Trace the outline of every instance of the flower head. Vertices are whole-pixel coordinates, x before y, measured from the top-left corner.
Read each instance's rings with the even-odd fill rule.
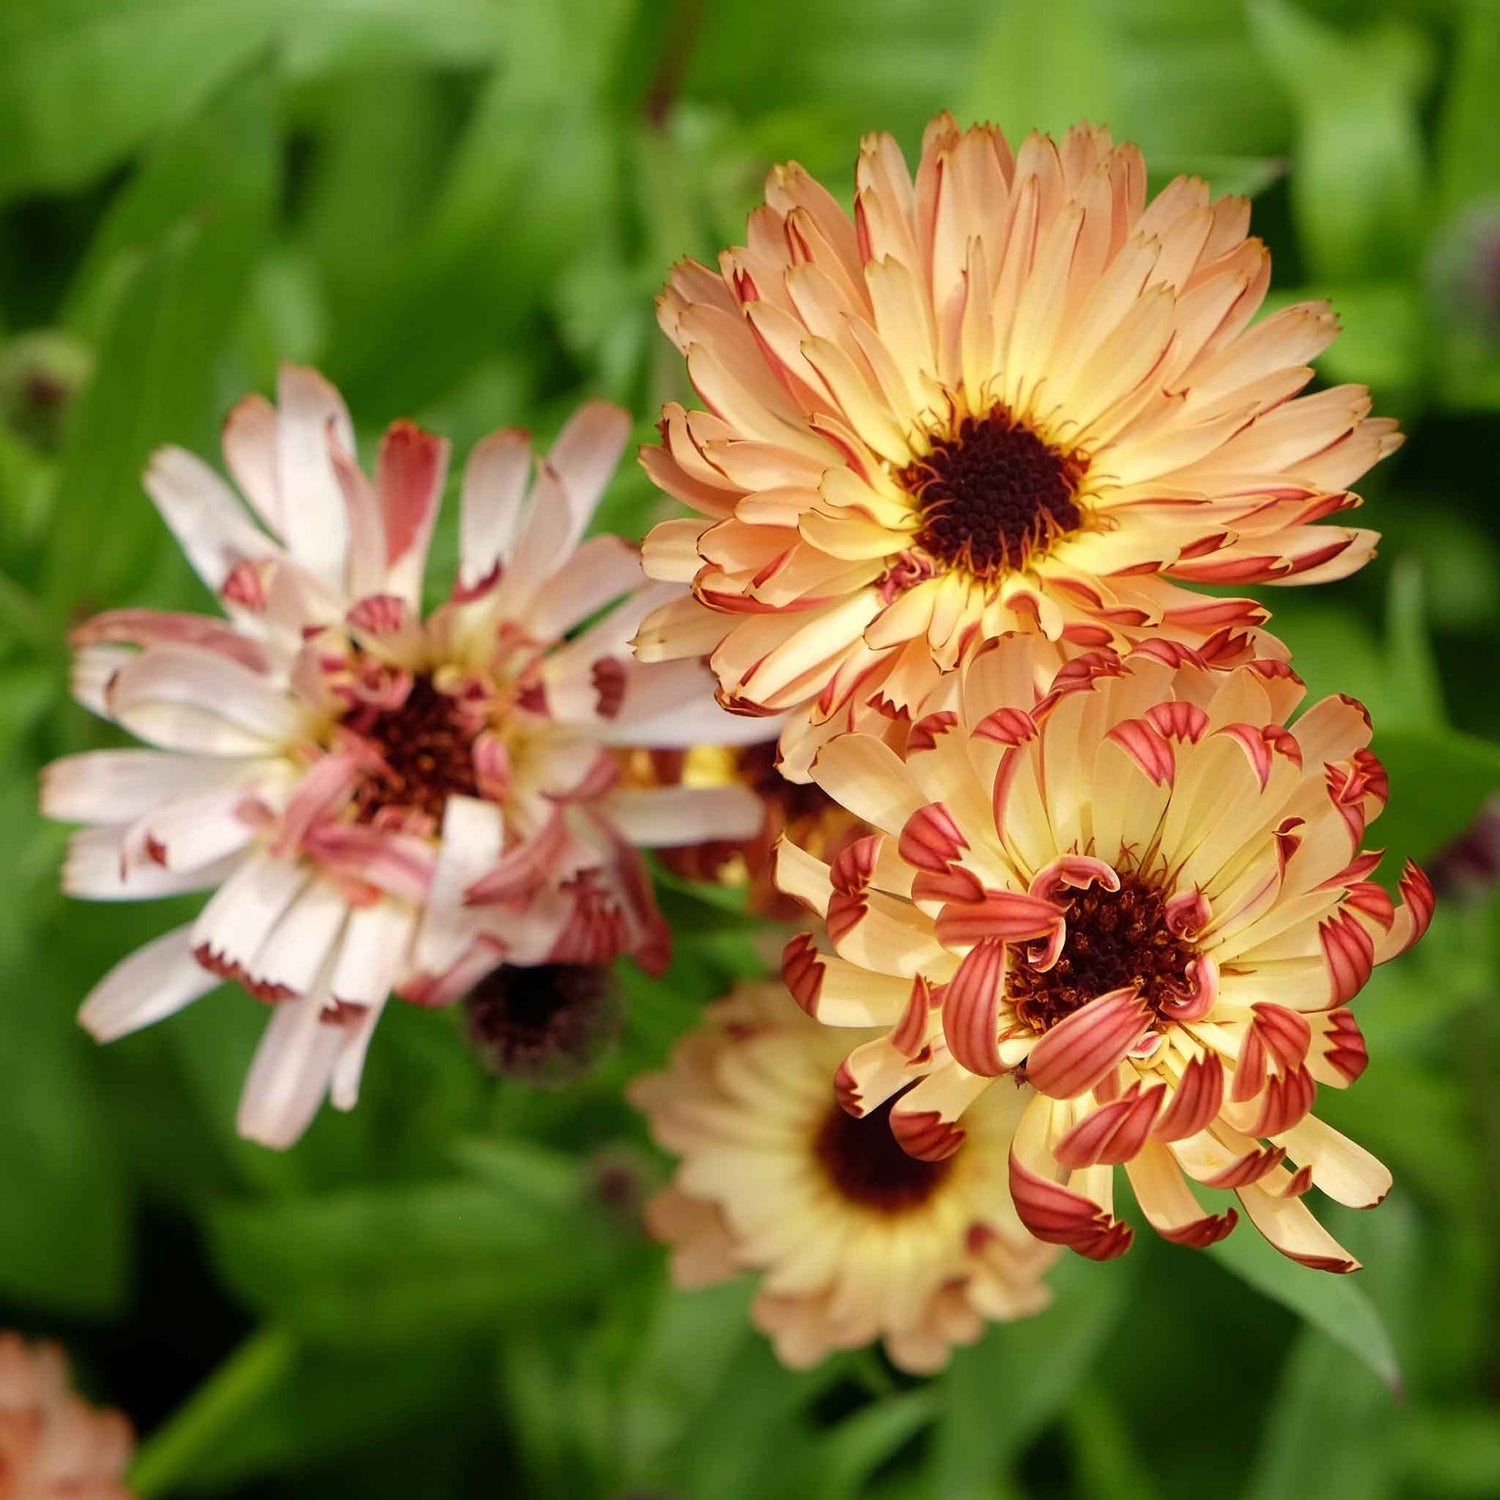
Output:
[[[538,1084],[564,1083],[586,1069],[617,1035],[621,1018],[619,997],[612,970],[607,964],[498,965],[462,998],[469,1044],[489,1072]]]
[[[0,1494],[11,1500],[131,1500],[122,1480],[134,1446],[131,1424],[118,1412],[94,1409],[72,1392],[67,1357],[53,1344],[27,1345],[17,1334],[0,1332]]]
[[[1055,1253],[1027,1237],[1007,1199],[1004,1158],[1020,1101],[998,1090],[975,1108],[963,1146],[939,1162],[913,1159],[893,1139],[884,1108],[857,1118],[839,1107],[830,1084],[841,1042],[800,1015],[779,983],[744,985],[710,1009],[703,1024],[680,1043],[666,1072],[637,1080],[629,1096],[646,1114],[658,1143],[681,1158],[673,1183],[648,1205],[647,1222],[655,1235],[673,1246],[672,1270],[680,1286],[706,1286],[747,1270],[762,1274],[753,1315],[786,1365],[811,1366],[835,1349],[856,1348],[881,1338],[893,1362],[914,1372],[945,1365],[951,1346],[975,1342],[987,1319],[1013,1319],[1040,1310],[1049,1295],[1040,1278]]]
[[[845,735],[823,748],[814,770],[825,789],[880,830],[827,865],[784,843],[777,881],[824,917],[833,954],[800,936],[786,949],[786,979],[804,1009],[826,1023],[889,1028],[848,1056],[838,1080],[847,1107],[865,1113],[893,1098],[891,1126],[909,1152],[938,1161],[963,1140],[967,1113],[995,1081],[1026,1104],[1010,1155],[1010,1190],[1021,1219],[1036,1237],[1103,1259],[1125,1251],[1132,1231],[1112,1213],[1113,1168],[1122,1164],[1146,1219],[1169,1240],[1202,1247],[1230,1232],[1237,1214],[1205,1211],[1187,1184],[1234,1190],[1253,1223],[1287,1256],[1329,1270],[1355,1266],[1301,1201],[1310,1185],[1355,1207],[1379,1202],[1391,1180],[1377,1160],[1311,1115],[1319,1084],[1344,1088],[1363,1072],[1367,1051],[1348,1006],[1373,970],[1419,938],[1431,915],[1431,888],[1415,866],[1404,872],[1400,907],[1371,879],[1380,856],[1361,851],[1363,834],[1387,797],[1364,709],[1350,698],[1328,698],[1291,718],[1305,691],[1286,663],[1271,658],[1216,671],[1183,646],[1088,654],[1064,668],[1044,695],[1030,694],[1032,642],[1014,636],[978,656],[965,675],[959,702],[915,723],[902,758],[873,736]]]
[[[1372,555],[1374,533],[1312,523],[1360,503],[1347,487],[1400,441],[1391,421],[1369,419],[1368,393],[1350,385],[1298,397],[1337,326],[1326,303],[1297,304],[1250,326],[1270,281],[1266,247],[1248,235],[1249,202],[1211,196],[1203,180],[1179,177],[1148,204],[1142,155],[1097,127],[1075,126],[1060,142],[1032,134],[1016,153],[993,126],[961,131],[944,115],[928,126],[915,179],[889,135],[867,137],[858,160],[853,218],[798,165],[774,169],[743,246],[724,253],[716,272],[690,261],[675,270],[660,312],[706,410],[665,409],[661,445],[642,454],[652,479],[698,514],[658,525],[643,554],[650,574],[692,588],[647,619],[636,646],[646,660],[711,652],[723,702],[745,713],[795,710],[782,739],[791,774],[803,775],[822,725],[870,706],[908,710],[980,640],[1031,630],[1075,648],[1119,647],[1160,628],[1189,643],[1266,617],[1251,600],[1203,596],[1177,584],[1307,583],[1346,576]]]
[[[241,1131],[273,1145],[295,1140],[329,1090],[339,1108],[354,1104],[366,1046],[389,993],[429,1006],[454,1000],[497,963],[605,963],[624,951],[659,969],[669,942],[636,847],[742,836],[759,825],[760,806],[745,790],[621,789],[614,746],[682,744],[744,730],[713,704],[699,663],[650,668],[631,660],[626,644],[652,600],[633,548],[612,535],[580,540],[627,437],[627,415],[602,403],[582,407],[535,469],[526,433],[499,431],[474,449],[462,480],[459,576],[447,600],[423,617],[425,560],[447,470],[448,444],[405,421],[381,440],[373,482],[355,465],[351,419],[337,393],[312,370],[284,368],[277,407],[255,396],[233,410],[224,430],[225,459],[261,526],[209,466],[177,448],[157,453],[145,477],[149,493],[229,619],[131,609],[101,614],[76,631],[75,693],[84,704],[155,748],[90,752],[54,763],[43,776],[44,811],[88,826],[74,836],[63,879],[70,894],[106,901],[213,890],[198,919],[141,949],[112,972],[85,1002],[82,1022],[104,1040],[166,1016],[229,977],[276,1009],[241,1101]]]

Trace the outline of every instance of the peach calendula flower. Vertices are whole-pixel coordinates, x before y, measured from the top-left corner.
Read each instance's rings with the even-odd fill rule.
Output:
[[[1008,1204],[1005,1152],[1021,1106],[1017,1097],[997,1090],[973,1110],[965,1142],[941,1161],[921,1161],[900,1150],[882,1108],[857,1119],[840,1108],[830,1084],[842,1049],[838,1036],[807,1021],[778,982],[742,985],[708,1010],[702,1024],[679,1044],[666,1072],[635,1080],[628,1097],[645,1112],[657,1143],[681,1158],[673,1182],[647,1205],[647,1224],[671,1248],[674,1279],[684,1288],[718,1283],[746,1271],[761,1275],[752,1315],[784,1363],[797,1368],[815,1364],[833,1350],[857,1348],[881,1338],[894,1364],[917,1373],[942,1368],[953,1345],[975,1342],[988,1319],[1014,1319],[1039,1311],[1049,1299],[1041,1278],[1056,1252],[1028,1237]]]
[[[1248,200],[1211,197],[1202,179],[1178,178],[1148,204],[1142,154],[1092,126],[1025,140],[1016,154],[993,126],[961,131],[947,115],[929,125],[915,179],[889,135],[867,137],[857,164],[853,218],[798,165],[774,169],[743,246],[723,253],[716,272],[689,260],[675,270],[659,309],[706,410],[664,409],[661,445],[642,454],[651,478],[698,514],[658,525],[644,545],[647,572],[692,588],[648,619],[636,644],[646,660],[710,653],[724,703],[748,713],[796,710],[782,740],[789,767],[800,777],[814,748],[799,742],[851,700],[909,707],[977,641],[1019,629],[1083,647],[1126,647],[1138,634],[1163,629],[1188,642],[1266,618],[1251,600],[1209,597],[1177,584],[1311,583],[1346,576],[1371,556],[1374,533],[1312,523],[1360,503],[1347,487],[1400,441],[1392,421],[1370,419],[1367,391],[1346,385],[1298,398],[1337,325],[1326,303],[1299,303],[1250,326],[1269,286],[1269,254],[1248,232]]]
[[[13,1332],[0,1332],[0,1495],[7,1500],[131,1500],[123,1479],[135,1445],[130,1423],[117,1411],[94,1409],[72,1391],[68,1362],[60,1348],[47,1343],[30,1346]]]
[[[238,405],[225,424],[224,457],[263,530],[209,466],[177,448],[155,455],[146,487],[229,620],[135,609],[106,612],[76,630],[75,693],[85,705],[156,748],[97,751],[59,761],[44,772],[43,810],[87,827],[74,836],[63,876],[69,894],[108,901],[213,890],[198,919],[147,945],[115,969],[84,1003],[82,1023],[105,1040],[165,1017],[229,977],[276,1008],[240,1103],[240,1130],[271,1145],[297,1138],[327,1092],[339,1108],[353,1107],[368,1041],[390,992],[427,1006],[452,1002],[497,963],[602,963],[629,952],[653,970],[665,965],[668,939],[637,847],[747,835],[759,825],[760,805],[744,789],[621,789],[614,746],[681,745],[748,728],[715,706],[702,664],[643,667],[626,645],[659,588],[643,585],[635,549],[612,535],[580,540],[628,436],[627,414],[600,403],[581,408],[544,459],[534,461],[526,433],[499,431],[476,446],[462,480],[459,576],[448,600],[424,619],[421,604],[428,543],[443,489],[449,445],[407,422],[383,436],[373,482],[355,465],[351,419],[337,393],[312,370],[284,368],[276,407],[256,396]]]
[[[1025,638],[1013,637],[980,654],[964,676],[960,703],[915,723],[902,757],[871,736],[844,735],[823,748],[814,770],[828,792],[881,830],[827,865],[783,843],[777,881],[825,917],[832,955],[801,936],[787,948],[785,974],[796,999],[820,1021],[890,1029],[849,1055],[838,1082],[849,1107],[871,1110],[899,1093],[890,1120],[908,1151],[937,1160],[964,1138],[959,1120],[997,1079],[1004,1094],[1027,1101],[1010,1156],[1010,1194],[1031,1233],[1098,1259],[1123,1253],[1132,1233],[1112,1212],[1113,1168],[1122,1164],[1146,1219],[1169,1240],[1202,1247],[1230,1232],[1237,1213],[1205,1211],[1187,1183],[1234,1190],[1253,1223],[1285,1255],[1325,1270],[1356,1266],[1301,1201],[1310,1186],[1355,1207],[1380,1202],[1391,1180],[1377,1160],[1311,1115],[1319,1084],[1344,1088],[1364,1071],[1366,1048],[1348,1005],[1373,970],[1415,942],[1431,918],[1431,887],[1414,865],[1404,872],[1400,907],[1371,878],[1380,857],[1360,847],[1387,794],[1364,709],[1349,698],[1328,698],[1291,718],[1305,691],[1284,661],[1261,660],[1219,671],[1167,641],[1125,656],[1094,652],[1066,666],[1042,698],[1029,696]]]

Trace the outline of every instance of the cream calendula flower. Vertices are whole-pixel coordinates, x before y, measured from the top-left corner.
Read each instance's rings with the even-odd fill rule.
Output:
[[[59,1347],[49,1344],[29,1345],[13,1332],[0,1333],[0,1495],[7,1500],[131,1500],[123,1480],[135,1444],[130,1424],[119,1412],[94,1409],[72,1391],[67,1359]]]
[[[1005,1156],[1021,1101],[998,1090],[973,1109],[965,1142],[941,1161],[920,1161],[904,1153],[891,1134],[883,1108],[856,1118],[840,1108],[831,1085],[842,1041],[800,1014],[781,983],[745,984],[709,1010],[702,1025],[680,1043],[666,1072],[636,1080],[629,1091],[662,1147],[682,1158],[672,1184],[647,1206],[648,1225],[672,1250],[673,1273],[682,1287],[709,1285],[748,1271],[762,1275],[752,1314],[788,1366],[810,1366],[834,1350],[861,1347],[880,1338],[894,1363],[916,1373],[942,1368],[953,1345],[975,1342],[988,1319],[1013,1319],[1039,1311],[1049,1298],[1041,1278],[1056,1252],[1026,1236],[1007,1197]]]
[[[660,590],[643,587],[636,550],[612,535],[580,540],[628,437],[627,414],[600,403],[581,408],[544,459],[534,460],[526,433],[503,430],[478,444],[462,477],[460,573],[448,600],[424,619],[421,603],[427,551],[448,465],[448,443],[403,422],[383,436],[373,482],[356,466],[351,419],[338,395],[315,371],[285,367],[277,407],[255,396],[237,406],[224,427],[225,460],[260,526],[209,466],[178,448],[155,455],[145,485],[228,620],[134,609],[106,612],[77,629],[74,686],[80,701],[155,748],[90,752],[54,763],[44,774],[43,810],[87,827],[74,836],[63,877],[69,894],[108,901],[213,890],[198,918],[128,957],[87,999],[80,1019],[101,1040],[163,1018],[230,977],[276,1008],[241,1101],[240,1130],[271,1145],[298,1137],[325,1095],[351,1108],[372,1031],[390,992],[424,1005],[451,1002],[496,963],[603,963],[626,951],[659,969],[669,941],[636,847],[746,836],[759,826],[761,807],[745,789],[627,789],[618,785],[617,746],[678,746],[750,729],[712,704],[710,676],[696,662],[651,669],[631,659],[626,644]]]
[[[1379,1202],[1391,1180],[1377,1160],[1311,1115],[1318,1086],[1347,1087],[1364,1069],[1367,1051],[1348,1006],[1373,970],[1419,938],[1431,915],[1431,888],[1414,866],[1404,873],[1400,907],[1370,878],[1379,860],[1360,846],[1387,793],[1363,708],[1348,698],[1328,698],[1291,717],[1305,691],[1284,661],[1262,659],[1224,671],[1208,669],[1186,648],[1162,641],[1126,656],[1094,652],[1068,665],[1038,699],[1030,641],[1012,636],[978,656],[963,678],[959,703],[917,721],[901,757],[873,736],[845,735],[824,747],[814,769],[826,791],[881,830],[827,865],[783,843],[777,882],[825,917],[832,955],[799,937],[786,950],[786,979],[799,1002],[820,1021],[890,1029],[848,1055],[839,1085],[850,1106],[868,1111],[897,1095],[891,1125],[910,1152],[937,1160],[964,1138],[960,1120],[991,1088],[1027,1102],[1010,1155],[1010,1191],[1022,1219],[1035,1236],[1102,1259],[1124,1252],[1132,1233],[1112,1211],[1113,1169],[1122,1164],[1146,1219],[1169,1240],[1202,1247],[1230,1232],[1237,1215],[1206,1210],[1187,1184],[1234,1190],[1253,1223],[1285,1255],[1326,1270],[1355,1268],[1301,1200],[1309,1186],[1356,1207]]]
[[[745,712],[795,710],[782,739],[788,769],[801,777],[813,750],[808,731],[871,703],[909,709],[976,642],[1021,629],[1080,647],[1125,646],[1140,633],[1163,629],[1188,642],[1266,617],[1250,600],[1206,597],[1177,584],[1311,583],[1346,576],[1371,556],[1374,533],[1311,523],[1360,503],[1347,487],[1400,441],[1392,421],[1370,419],[1367,391],[1350,385],[1298,397],[1337,324],[1326,303],[1290,306],[1251,326],[1269,284],[1268,251],[1248,234],[1249,201],[1211,197],[1202,179],[1178,178],[1148,204],[1142,154],[1098,128],[1077,126],[1060,141],[1032,134],[1016,153],[993,126],[961,131],[944,115],[929,125],[915,178],[889,135],[867,137],[858,158],[853,218],[798,165],[776,168],[742,246],[722,254],[717,271],[689,261],[677,268],[660,303],[661,324],[681,351],[705,410],[665,409],[661,445],[642,454],[651,478],[698,513],[658,525],[644,545],[647,572],[692,588],[646,621],[637,648],[649,660],[711,652],[724,703]]]

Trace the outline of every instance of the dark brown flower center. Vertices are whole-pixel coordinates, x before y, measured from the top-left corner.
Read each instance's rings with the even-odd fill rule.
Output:
[[[893,1099],[862,1117],[852,1117],[836,1104],[831,1109],[817,1137],[815,1152],[831,1183],[847,1201],[891,1215],[911,1211],[927,1201],[952,1168],[953,1156],[935,1163],[910,1157],[896,1140],[889,1123]]]
[[[1121,874],[1120,890],[1112,892],[1095,883],[1073,897],[1066,907],[1067,936],[1057,964],[1044,972],[1032,967],[1017,948],[1007,978],[1007,995],[1020,1018],[1040,1033],[1101,995],[1134,984],[1153,1010],[1186,997],[1193,990],[1185,973],[1197,950],[1168,928],[1163,893],[1137,874]]]
[[[474,731],[453,696],[437,690],[429,676],[415,676],[405,700],[398,708],[382,709],[364,705],[345,721],[346,726],[368,741],[381,755],[384,765],[361,779],[354,800],[358,822],[369,822],[386,806],[420,811],[440,823],[449,797],[479,795],[473,760]]]
[[[899,473],[897,479],[920,502],[921,526],[916,535],[918,545],[941,562],[988,580],[1008,569],[1018,569],[1056,537],[1075,530],[1083,523],[1075,498],[1082,471],[1080,462],[1048,445],[1030,429],[998,408],[983,417],[965,417],[952,437],[937,441],[931,452]]]
[[[532,966],[501,965],[479,981],[463,1000],[469,1041],[485,1068],[494,1074],[520,1077],[532,1082],[564,1082],[588,1066],[614,1033],[617,1019],[616,993],[610,966],[588,964],[547,964]]]

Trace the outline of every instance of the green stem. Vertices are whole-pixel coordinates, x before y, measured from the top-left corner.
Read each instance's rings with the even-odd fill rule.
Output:
[[[166,1493],[194,1470],[203,1455],[220,1442],[225,1432],[246,1417],[289,1374],[297,1355],[296,1339],[284,1329],[269,1326],[256,1332],[231,1355],[166,1423],[152,1434],[139,1450],[129,1478],[132,1493],[144,1500]]]

